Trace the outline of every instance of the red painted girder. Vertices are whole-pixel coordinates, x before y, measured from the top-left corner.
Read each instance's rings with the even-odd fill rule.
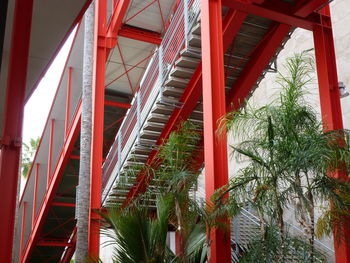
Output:
[[[316,60],[317,72],[319,89],[320,103],[324,130],[328,131],[340,129],[343,129],[342,113],[339,93],[337,71],[332,29],[326,28],[322,28],[321,26],[315,28],[313,32]],[[340,242],[334,242],[336,263],[345,263],[350,262],[350,245],[347,241],[350,236],[350,232],[349,228],[345,226],[341,226],[341,230],[333,232],[334,240],[338,240],[337,235],[339,238]],[[346,181],[349,179],[343,171],[338,171],[329,175]],[[324,13],[329,13],[329,8],[328,5]],[[324,22],[328,23],[328,20]]]
[[[149,43],[154,44],[159,46],[161,44],[162,40],[161,36],[157,33],[151,32],[137,28],[126,25],[123,25],[120,29],[118,33],[119,36],[128,38],[140,41]]]
[[[273,24],[270,28],[266,35],[270,35],[269,37],[262,40],[257,47],[253,53],[250,57],[246,65],[236,81],[235,81],[227,99],[228,105],[227,111],[237,110],[244,101],[244,100],[251,90],[254,84],[256,83],[262,72],[267,66],[272,57],[280,46],[284,38],[287,36],[291,29],[291,26],[284,24]]]
[[[292,26],[297,27],[303,28],[309,30],[313,30],[314,26],[320,23],[313,21],[293,15],[294,14],[287,14],[273,10],[265,8],[264,7],[247,3],[244,3],[238,0],[222,0],[224,5],[228,7],[233,8],[240,11],[258,16],[264,17],[277,22],[287,24]],[[301,9],[306,11],[299,12],[302,14],[307,14],[306,8],[305,10],[303,6]]]
[[[72,245],[71,243],[67,242],[63,242],[47,241],[39,241],[38,243],[37,241],[37,246],[46,246],[63,247],[71,247]]]
[[[37,195],[38,185],[39,171],[40,165],[41,164],[37,163],[35,165],[35,173],[34,184],[33,201],[32,219],[32,230],[33,228],[35,223],[36,217],[36,212],[37,204],[36,206],[37,200]]]
[[[77,205],[74,203],[68,203],[58,202],[54,202],[53,201],[52,206],[67,207],[74,207]]]
[[[47,190],[43,199],[42,205],[40,209],[35,223],[32,231],[29,237],[28,243],[24,252],[22,262],[27,262],[29,259],[32,252],[39,236],[40,231],[53,200],[55,194],[61,180],[66,165],[70,158],[70,153],[72,152],[74,144],[79,134],[80,129],[81,113],[81,104],[80,102],[76,116],[74,118],[70,131],[64,144],[57,163],[56,168],[52,176],[51,182]]]
[[[60,263],[70,263],[71,259],[72,258],[75,251],[76,245],[76,228],[75,228],[71,237],[70,242],[73,245],[69,247],[65,250],[65,251],[61,260]]]
[[[128,109],[132,106],[128,103],[126,103],[111,101],[105,100],[105,106],[110,106],[120,108]]]
[[[294,14],[294,15],[302,17],[306,17],[308,16],[315,11],[316,11],[320,8],[326,5],[331,1],[327,0],[307,0],[302,3],[302,5],[297,9],[301,9]]]
[[[0,220],[0,262],[6,263],[10,263],[12,258],[12,253],[15,215],[16,207],[16,198],[19,173],[19,169],[20,153],[22,141],[22,131],[23,115],[26,86],[26,81],[30,40],[33,4],[33,0],[16,0],[13,18],[13,22],[12,31],[7,79],[4,122],[2,134],[4,138],[0,138],[0,193],[1,197],[0,208],[1,213]]]
[[[156,143],[157,145],[161,145],[169,136],[172,131],[176,129],[179,123],[183,120],[187,120],[195,107],[202,93],[202,67],[200,63],[197,67],[191,79],[184,92],[179,100],[183,105],[182,107],[174,110]],[[233,10],[229,10],[223,21],[222,29],[224,34],[223,36],[224,50],[227,50],[232,42],[244,20],[246,16],[243,12],[237,12]],[[135,197],[146,189],[147,182],[145,180],[147,176],[141,173],[137,178],[137,182],[128,193],[127,198],[124,205],[126,205]],[[152,151],[149,156],[146,162],[149,165],[153,163],[157,153],[157,151]]]
[[[105,74],[107,55],[107,51],[105,47],[98,44],[98,36],[102,36],[106,34],[106,30],[107,0],[98,0],[95,5],[95,19],[98,21],[95,24],[94,48],[95,48],[93,64],[92,100],[92,129],[91,134],[92,138],[91,143],[90,185],[90,205],[89,214],[88,237],[88,256],[91,258],[99,258],[100,240],[100,215],[95,211],[101,209],[102,179],[103,149],[104,123],[105,89]],[[120,0],[117,5],[117,9],[121,7],[119,15],[120,16],[120,23],[124,15],[129,1],[124,0]],[[119,26],[117,23],[113,29],[119,30]],[[119,19],[115,22],[118,23]]]
[[[211,203],[211,197],[216,190],[228,183],[228,170],[227,145],[226,134],[219,138],[216,133],[219,124],[219,120],[226,115],[225,98],[224,53],[223,43],[222,20],[222,8],[220,0],[201,0],[201,31],[202,61],[202,68],[203,73],[202,78],[203,100],[204,146],[205,178],[205,184],[206,202]],[[231,262],[231,252],[230,231],[225,231],[215,228],[209,234],[211,239],[210,250],[210,263]],[[229,218],[221,218],[225,223],[229,224]]]
[[[106,36],[112,38],[116,38],[120,29],[122,25],[122,22],[128,7],[130,3],[130,0],[119,0],[114,10],[110,20],[110,23],[108,24]]]

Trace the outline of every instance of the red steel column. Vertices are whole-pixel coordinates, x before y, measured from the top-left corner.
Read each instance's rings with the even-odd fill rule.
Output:
[[[38,163],[36,163],[35,166],[35,172],[34,185],[33,200],[33,204],[32,221],[32,228],[33,230],[34,226],[36,218],[36,210],[37,196],[39,173],[40,164]]]
[[[70,105],[71,97],[72,79],[72,74],[73,68],[69,66],[68,71],[67,89],[66,102],[66,107],[65,130],[65,139],[68,135],[69,130],[70,112]]]
[[[0,262],[5,263],[11,262],[13,240],[17,187],[19,172],[19,166],[22,130],[24,103],[29,49],[31,24],[32,18],[33,0],[16,0],[14,14],[9,65],[7,80],[7,87],[3,133],[3,138],[0,138],[0,199],[1,197],[0,208],[1,213],[0,220]]]
[[[106,50],[105,40],[106,34],[106,0],[96,1],[95,12],[95,42],[94,63],[92,97],[92,102],[93,106],[92,111],[92,129],[91,170],[90,193],[90,204],[89,227],[89,257],[98,257],[100,245],[99,216],[95,211],[100,209],[101,204],[102,182],[103,143],[104,119],[104,98]]]
[[[313,31],[317,68],[321,109],[323,122],[325,130],[330,130],[343,129],[342,115],[337,76],[336,60],[333,39],[332,29],[328,27],[317,26]],[[342,241],[338,244],[334,242],[336,261],[338,263],[345,263],[350,262],[350,244],[346,241]],[[323,9],[322,23],[329,26],[331,25],[329,6]],[[346,238],[340,238],[343,240],[348,240],[350,236],[350,230],[345,227],[340,234]],[[347,178],[340,172],[333,175],[339,178]]]
[[[21,225],[21,231],[20,248],[20,252],[19,250],[20,257],[20,261],[21,261],[23,256],[24,242],[25,229],[26,219],[26,214],[27,202],[23,202],[23,211]]]
[[[51,181],[52,165],[52,158],[53,148],[54,136],[54,132],[55,120],[53,119],[51,119],[51,125],[50,129],[49,144],[48,159],[47,176],[47,182],[46,189],[48,189]]]
[[[206,196],[208,202],[211,196],[217,188],[218,188],[228,183],[227,141],[225,136],[219,138],[215,135],[218,127],[218,120],[226,113],[225,94],[224,68],[223,51],[222,16],[221,0],[201,0],[201,23],[202,49],[203,93],[204,125],[205,182]],[[217,229],[214,229],[210,235],[212,240],[211,247],[211,257],[210,262],[214,263],[227,262],[231,262],[230,234]]]

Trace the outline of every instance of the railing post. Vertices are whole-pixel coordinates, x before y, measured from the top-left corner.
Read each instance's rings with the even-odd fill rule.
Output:
[[[72,74],[73,68],[69,66],[68,71],[67,89],[66,98],[66,111],[65,128],[65,134],[64,138],[66,139],[68,135],[69,128],[70,114],[70,105],[71,97],[72,79]]]
[[[188,0],[184,0],[184,13],[183,11],[184,17],[184,28],[185,44],[185,45],[186,50],[188,46],[188,42],[189,26],[189,5]]]
[[[158,51],[158,60],[159,70],[159,74],[158,76],[160,84],[158,85],[162,86],[163,82],[163,47],[164,46],[160,45]]]
[[[33,198],[33,204],[32,221],[32,230],[34,227],[35,222],[36,218],[36,212],[37,194],[38,187],[39,171],[40,165],[41,164],[37,163],[35,165],[35,176]]]
[[[23,202],[23,210],[21,226],[21,231],[20,248],[20,261],[22,261],[24,246],[25,230],[26,218],[26,214],[27,202]]]
[[[118,157],[117,168],[119,174],[121,167],[121,151],[122,135],[120,131],[118,134],[117,141],[118,139],[118,144],[117,153]]]
[[[136,96],[137,110],[137,130],[140,131],[141,129],[141,107],[140,102],[141,104],[141,100],[140,96],[141,94],[139,91]],[[137,135],[137,143],[141,142],[140,141],[140,132],[138,132]]]
[[[48,190],[51,179],[52,165],[53,143],[54,145],[54,135],[55,119],[51,119],[50,135],[49,138],[49,148],[48,159],[47,176],[47,181],[46,190],[47,188]]]

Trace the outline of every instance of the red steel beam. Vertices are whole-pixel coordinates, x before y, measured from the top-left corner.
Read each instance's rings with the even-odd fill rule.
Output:
[[[95,28],[94,47],[95,45],[93,79],[92,90],[92,130],[90,180],[90,206],[89,215],[88,238],[88,251],[89,257],[95,258],[99,258],[100,240],[100,215],[95,211],[100,210],[101,206],[102,182],[103,147],[104,124],[105,84],[105,73],[107,54],[106,46],[99,45],[98,38],[103,38],[106,34],[106,24],[107,4],[106,0],[101,0],[96,2],[95,9],[95,20],[96,18]],[[121,2],[125,9],[128,7],[127,1],[119,0],[117,8]],[[115,27],[119,29],[119,25]],[[122,16],[120,20],[121,23]]]
[[[154,44],[159,46],[161,44],[162,40],[161,36],[157,33],[151,32],[130,26],[127,25],[123,25],[120,29],[118,33],[118,37],[119,36],[148,43]]]
[[[328,0],[307,0],[302,3],[301,10],[297,11],[295,14],[296,16],[305,17],[309,16],[312,13],[322,7],[326,5],[331,1]]]
[[[27,262],[29,259],[31,254],[38,239],[40,231],[50,207],[54,198],[54,193],[56,193],[58,187],[62,177],[66,165],[70,159],[70,155],[72,151],[76,140],[79,134],[80,129],[81,113],[81,101],[78,106],[77,114],[76,115],[71,126],[70,131],[64,144],[57,163],[56,168],[52,176],[51,182],[43,198],[42,205],[40,209],[33,229],[29,237],[28,243],[25,250],[22,261],[20,262]]]
[[[318,25],[318,22],[312,21],[298,16],[287,14],[273,10],[265,8],[264,7],[248,3],[237,0],[223,0],[223,5],[240,11],[258,16],[264,17],[277,22],[287,24],[292,26],[297,27],[303,28],[309,30],[313,30],[314,26]],[[300,12],[301,16],[307,14],[307,10],[310,6],[302,7],[303,12]]]
[[[68,242],[64,242],[48,241],[39,241],[38,243],[37,241],[37,246],[43,246],[64,247],[71,247],[72,245],[72,244]]]
[[[71,237],[70,242],[73,245],[69,247],[65,250],[65,251],[63,256],[60,262],[61,263],[70,263],[75,251],[76,243],[76,228],[75,228]]]
[[[108,25],[107,29],[107,33],[106,36],[112,38],[116,38],[120,29],[122,25],[122,21],[124,17],[128,7],[130,3],[130,0],[119,0],[117,4],[111,17],[110,22]]]
[[[227,184],[228,179],[227,141],[225,136],[218,138],[216,131],[218,127],[218,121],[226,114],[225,99],[225,91],[223,35],[222,30],[222,8],[220,0],[201,0],[201,32],[202,54],[206,54],[202,58],[202,67],[203,74],[202,78],[203,100],[204,143],[205,179],[206,200],[209,202],[212,195],[217,189]],[[210,263],[231,262],[231,251],[230,232],[217,229],[213,229],[210,234],[211,239],[210,250]],[[224,219],[224,221],[229,224],[229,218]]]
[[[179,100],[184,105],[180,108],[176,108],[173,112],[163,130],[156,144],[161,145],[164,141],[164,139],[167,139],[172,131],[175,130],[180,122],[187,119],[192,112],[196,106],[199,99],[202,94],[202,67],[201,62],[197,67],[192,77],[183,94]],[[224,50],[227,50],[232,42],[244,20],[246,16],[240,12],[237,12],[233,10],[229,10],[225,17],[223,21],[222,28],[224,34],[223,37],[223,45]],[[128,196],[125,202],[125,206],[127,204],[135,197],[140,193],[145,190],[146,176],[141,174],[137,179],[138,183],[129,191]],[[157,151],[152,151],[147,160],[147,164],[152,164],[157,153]]]
[[[315,50],[317,71],[319,90],[320,101],[323,125],[326,131],[341,129],[343,129],[342,113],[339,92],[337,71],[332,29],[326,28],[319,26],[314,29],[313,33]],[[350,230],[347,226],[342,226],[340,231],[334,231],[335,241],[337,236],[341,237],[339,242],[334,242],[336,263],[345,263],[350,262],[350,245],[348,242],[350,235]],[[340,171],[330,175],[343,180],[348,180],[347,175]],[[329,18],[324,22],[329,23],[330,16],[329,7],[327,6],[324,11]]]
[[[67,207],[74,207],[77,205],[74,203],[68,203],[58,202],[54,202],[53,201],[52,206]]]
[[[105,100],[105,106],[110,106],[120,108],[128,109],[132,106],[128,103],[125,103],[113,101]]]
[[[47,178],[47,183],[46,188],[48,189],[51,179],[52,161],[53,148],[54,138],[54,134],[55,120],[53,119],[51,119],[51,125],[50,130],[49,143],[48,160]]]
[[[73,68],[69,66],[68,71],[67,89],[66,103],[66,107],[65,124],[65,137],[67,136],[69,128],[70,112],[71,93],[72,85],[72,74]]]
[[[41,164],[37,163],[35,165],[35,173],[34,184],[33,201],[32,224],[32,230],[33,228],[35,223],[36,217],[36,210],[37,204],[36,206],[37,201],[37,197],[38,183],[39,171],[40,165]]]
[[[30,40],[32,16],[33,4],[33,0],[16,0],[14,10],[11,41],[9,59],[9,64],[7,78],[4,124],[2,134],[4,138],[0,138],[0,193],[1,197],[0,208],[1,213],[0,220],[0,262],[7,263],[11,262],[12,258],[12,253],[16,200],[19,172],[20,150],[21,152],[23,115],[26,86],[26,81]]]

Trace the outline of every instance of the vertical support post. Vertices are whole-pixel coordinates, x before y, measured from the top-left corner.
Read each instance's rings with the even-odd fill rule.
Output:
[[[159,69],[158,67],[159,73],[159,80],[161,86],[163,83],[163,70],[164,72],[163,65],[163,47],[161,44],[159,47],[158,56],[159,64],[158,62]],[[161,90],[162,92],[162,87]]]
[[[37,205],[36,207],[37,199],[38,181],[39,175],[39,171],[40,165],[41,164],[37,163],[35,165],[35,172],[34,185],[33,200],[33,204],[32,221],[32,228],[33,230],[36,219],[36,211]]]
[[[225,89],[224,72],[222,18],[221,0],[201,0],[201,19],[202,53],[202,69],[203,73],[202,82],[203,91],[204,127],[205,182],[206,198],[210,203],[210,198],[214,191],[228,182],[227,142],[225,135],[219,138],[215,135],[218,127],[218,120],[225,115]],[[210,234],[211,240],[211,255],[210,262],[214,263],[225,262],[231,262],[230,234],[218,229],[214,229]],[[222,219],[228,222],[229,224],[229,219]]]
[[[100,225],[99,221],[100,217],[96,211],[100,209],[101,205],[102,179],[103,146],[104,116],[104,110],[105,64],[107,51],[104,43],[106,39],[106,20],[107,4],[106,0],[98,0],[95,5],[95,13],[94,62],[93,76],[92,99],[92,131],[91,154],[90,201],[88,240],[88,252],[90,257],[98,258],[100,245]]]
[[[141,94],[139,91],[136,96],[137,110],[137,128],[140,132],[141,128],[141,96],[140,98]],[[140,141],[140,134],[138,131],[137,138],[138,144]]]
[[[33,0],[16,0],[13,19],[12,34],[9,64],[7,79],[7,85],[4,124],[2,134],[3,138],[0,138],[0,195],[1,199],[0,206],[1,215],[0,220],[0,246],[1,250],[0,257],[0,262],[5,263],[11,262],[12,256],[12,252],[15,214],[16,212],[16,200],[19,171],[19,165],[21,145],[22,127],[23,120],[24,102],[26,87],[26,81],[28,61],[33,4]]]
[[[66,102],[66,107],[65,130],[65,138],[67,137],[69,129],[70,113],[70,107],[71,97],[72,79],[72,74],[73,68],[69,66],[68,71],[67,89]]]
[[[55,120],[53,119],[51,119],[51,125],[50,129],[49,144],[48,160],[47,177],[47,182],[46,189],[48,189],[51,180],[52,164],[52,158],[53,148],[54,136],[54,132]]]
[[[184,14],[183,12],[184,18],[184,26],[185,42],[185,48],[189,47],[188,46],[188,41],[189,25],[189,5],[188,0],[184,0]]]
[[[25,230],[26,216],[26,212],[27,202],[23,202],[23,210],[21,226],[21,231],[20,248],[20,261],[22,260],[24,247],[24,238]]]
[[[331,25],[329,6],[326,6],[321,12],[321,21],[323,25],[328,25],[328,27],[315,26],[313,33],[316,59],[317,71],[319,86],[320,102],[324,129],[328,131],[332,130],[343,129],[342,115],[338,83],[335,52],[334,47],[332,28],[329,27]],[[350,230],[344,226],[341,233],[334,233],[334,235],[339,235],[344,236],[339,243],[334,242],[335,250],[336,262],[341,263],[350,262],[350,245],[347,241],[350,236]],[[346,176],[341,172],[331,175],[341,179],[346,180]]]

